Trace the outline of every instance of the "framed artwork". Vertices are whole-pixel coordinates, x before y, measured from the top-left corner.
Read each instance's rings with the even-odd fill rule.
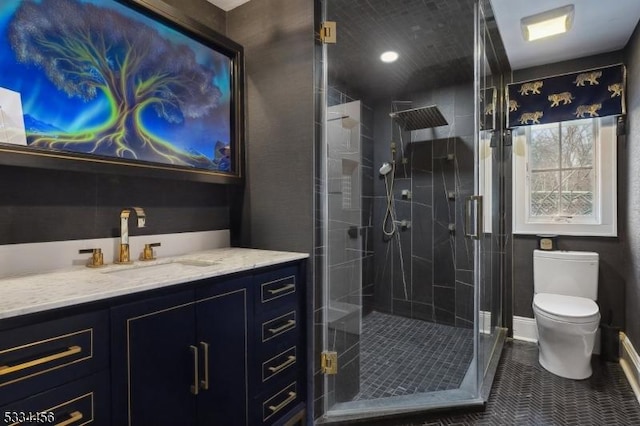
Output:
[[[238,181],[242,176],[243,120],[243,51],[241,46],[161,2],[154,0],[2,0],[0,6],[0,106],[14,104],[17,94],[21,100],[24,136],[0,141],[0,163],[91,170],[99,168],[118,173],[128,168],[141,172],[152,171],[151,175],[178,174],[182,178],[224,183]]]

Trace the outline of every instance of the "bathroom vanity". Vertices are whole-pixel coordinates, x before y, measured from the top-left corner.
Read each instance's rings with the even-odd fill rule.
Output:
[[[195,425],[206,424],[247,425],[304,423],[308,381],[305,278],[305,254],[230,248],[205,251],[184,256],[125,266],[113,265],[98,269],[86,268],[1,280],[4,297],[0,301],[0,414],[5,424],[20,424],[28,421],[53,424],[140,425]]]

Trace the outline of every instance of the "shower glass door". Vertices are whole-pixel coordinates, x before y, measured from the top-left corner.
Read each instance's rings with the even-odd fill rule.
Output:
[[[478,5],[474,0],[437,3],[413,2],[321,0],[322,21],[336,21],[337,44],[323,44],[321,202],[323,253],[322,413],[320,422],[358,419],[451,406],[482,404],[480,389],[486,368],[479,334],[500,320],[494,309],[494,291],[484,289],[500,277],[492,269],[491,229],[480,225],[484,214],[479,196],[481,149],[480,85]],[[383,62],[382,53],[395,50],[398,57],[394,62]],[[488,180],[484,192],[493,195],[495,182]],[[491,203],[487,215],[499,204]]]

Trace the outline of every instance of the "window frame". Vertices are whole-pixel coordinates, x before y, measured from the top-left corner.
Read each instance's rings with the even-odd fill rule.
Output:
[[[595,128],[594,155],[594,218],[560,216],[543,218],[538,216],[533,221],[530,215],[530,179],[528,153],[530,149],[530,126],[522,126],[513,130],[513,182],[512,189],[513,211],[513,234],[549,234],[575,236],[592,236],[617,237],[617,149],[616,120],[615,116],[595,118]]]

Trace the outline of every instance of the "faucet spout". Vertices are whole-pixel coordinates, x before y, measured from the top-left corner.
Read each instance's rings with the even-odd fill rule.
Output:
[[[129,248],[129,231],[128,222],[131,212],[134,211],[137,218],[137,225],[140,229],[145,226],[146,219],[146,215],[143,209],[139,207],[124,208],[120,214],[120,224],[121,228],[120,233],[120,244],[119,257],[116,263],[130,263]]]

